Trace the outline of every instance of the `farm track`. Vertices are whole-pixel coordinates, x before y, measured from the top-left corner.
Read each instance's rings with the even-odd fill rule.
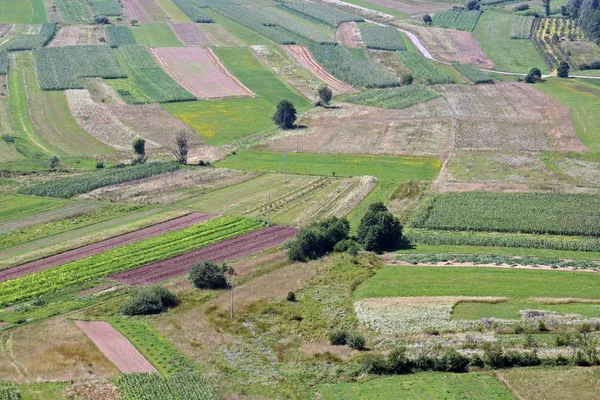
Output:
[[[351,86],[337,79],[322,67],[315,59],[306,46],[288,45],[284,47],[289,54],[301,65],[311,71],[314,75],[342,93],[354,93],[355,89]]]
[[[107,322],[97,322],[75,321],[75,324],[82,329],[87,336],[91,339],[100,350],[121,372],[126,373],[146,372],[147,373],[158,373],[155,367],[147,360],[144,357],[123,335],[116,330]]]
[[[219,242],[167,260],[151,264],[132,270],[109,276],[110,279],[127,284],[136,285],[150,285],[188,273],[192,266],[199,262],[209,260],[217,263],[232,260],[258,252],[280,244],[296,235],[297,228],[283,226],[273,226]]]
[[[0,271],[0,282],[18,278],[33,273],[38,272],[110,250],[157,236],[173,231],[184,228],[213,219],[217,216],[213,214],[192,213],[175,219],[102,241],[71,250],[45,258]]]

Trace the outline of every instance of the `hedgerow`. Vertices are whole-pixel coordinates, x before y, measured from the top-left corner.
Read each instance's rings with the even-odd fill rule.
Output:
[[[108,168],[95,171],[76,176],[52,180],[21,189],[19,193],[31,195],[62,198],[69,198],[78,194],[86,193],[102,187],[145,178],[164,173],[175,171],[181,167],[178,163],[148,162],[149,163],[139,164],[122,168]]]

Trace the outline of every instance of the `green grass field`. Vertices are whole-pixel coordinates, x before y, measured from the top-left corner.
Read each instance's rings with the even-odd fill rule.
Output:
[[[510,33],[511,21],[515,16],[508,14],[486,11],[481,15],[477,24],[472,34],[479,43],[488,57],[494,62],[496,70],[508,72],[512,72],[527,73],[531,68],[536,67],[540,69],[544,73],[548,72],[546,65],[532,43],[529,39],[510,39]]]
[[[186,15],[183,11],[182,11],[170,0],[155,0],[156,4],[162,9],[173,22],[192,22]]]
[[[0,195],[0,225],[12,221],[20,220],[34,216],[36,214],[57,209],[69,203],[67,201],[54,199],[17,195]]]
[[[362,7],[388,14],[393,16],[399,19],[404,19],[409,18],[409,15],[397,10],[391,8],[383,7],[365,0],[346,0],[345,2],[353,4]]]
[[[369,175],[384,180],[394,181],[419,180],[425,181],[434,179],[441,165],[441,161],[433,158],[419,157],[376,156],[370,155],[343,155],[300,153],[288,153],[287,160],[287,173],[329,176],[358,176]],[[219,167],[248,170],[260,170],[278,172],[283,172],[284,164],[284,154],[275,152],[263,152],[248,150],[243,150],[219,163]]]
[[[596,82],[592,80],[580,79],[565,79],[551,78],[535,87],[553,97],[563,106],[571,109],[571,118],[576,129],[579,137],[586,147],[592,152],[600,153],[600,112],[600,82]]]
[[[215,101],[199,101],[164,105],[163,107],[195,130],[209,145],[222,145],[230,142],[264,130],[274,125],[271,118],[275,111],[277,103],[284,99],[291,101],[299,112],[306,110],[311,104],[286,83],[281,80],[255,57],[248,48],[236,47],[238,48],[215,48],[214,51],[229,71],[259,97],[253,98],[233,98]]]
[[[321,385],[317,387],[319,392],[324,400],[343,400],[352,399],[369,400],[392,399],[396,400],[409,399],[446,400],[508,400],[513,398],[509,391],[491,374],[477,373],[461,374],[439,373],[420,373],[412,375],[375,378],[367,382],[357,383],[344,383]]]
[[[168,25],[163,23],[148,23],[146,24],[142,24],[135,26],[129,27],[137,44],[149,47],[182,47],[183,45],[177,38]]]
[[[42,0],[3,0],[0,4],[0,24],[41,24],[46,22],[46,12]]]
[[[356,289],[355,298],[433,296],[479,296],[508,297],[509,301],[495,304],[483,303],[460,303],[454,308],[453,319],[477,319],[487,317],[493,317],[507,319],[518,319],[518,310],[533,309],[540,309],[571,313],[577,313],[591,317],[600,317],[600,304],[586,303],[574,303],[555,305],[549,305],[527,300],[534,297],[600,299],[600,274],[558,271],[524,270],[500,268],[466,267],[408,267],[386,266]]]
[[[512,389],[523,398],[530,400],[560,400],[567,399],[590,400],[596,400],[600,391],[600,370],[596,368],[566,367],[556,367],[552,368],[519,368],[504,371],[503,375],[506,380]]]

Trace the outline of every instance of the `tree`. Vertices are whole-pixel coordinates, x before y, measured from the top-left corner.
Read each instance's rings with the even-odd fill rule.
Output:
[[[193,266],[189,274],[189,279],[196,288],[203,289],[222,289],[227,287],[227,281],[224,275],[232,270],[226,264],[218,265],[210,261],[203,261],[205,262]]]
[[[377,202],[370,205],[367,211],[360,222],[357,233],[357,241],[362,244],[367,251],[374,251],[378,252],[388,250],[392,250],[398,247],[402,238],[402,227],[398,219],[391,214],[382,202]]]
[[[273,121],[279,126],[283,129],[289,129],[293,127],[296,120],[296,110],[294,106],[290,101],[286,100],[281,100],[277,106],[277,109],[273,117]]]
[[[301,229],[294,240],[288,244],[288,257],[293,261],[303,261],[316,259],[332,251],[337,243],[349,238],[350,226],[349,221],[345,218],[331,217],[323,221],[313,223]]]
[[[176,159],[178,163],[182,164],[186,164],[189,150],[189,143],[190,137],[187,131],[183,130],[177,133],[174,140],[175,144],[175,150],[171,150]]]
[[[526,82],[532,84],[537,82],[541,79],[542,75],[540,70],[537,68],[532,68],[527,75],[525,79]]]
[[[470,11],[473,10],[479,10],[480,8],[480,4],[479,0],[470,0],[465,4],[465,8]]]
[[[331,89],[325,84],[319,86],[317,90],[317,94],[319,97],[319,104],[321,105],[325,105],[329,104],[333,96],[333,93]]]
[[[132,145],[135,157],[133,161],[135,165],[137,163],[142,163],[146,161],[145,152],[145,140],[144,138],[140,136],[136,136],[133,140]]]
[[[423,19],[424,23],[428,24],[432,24],[432,19],[431,15],[427,14],[426,13],[423,17]]]
[[[168,308],[174,307],[178,304],[178,300],[176,296],[166,288],[158,286],[153,287],[143,288],[137,290],[131,297],[121,304],[120,309],[121,313],[128,316],[157,314],[162,312]]]
[[[412,84],[414,80],[413,76],[410,74],[404,74],[401,79],[401,81],[403,85],[407,86]]]
[[[55,170],[58,166],[60,161],[58,157],[56,155],[52,155],[49,159],[49,169],[51,170]]]
[[[543,0],[543,3],[545,7],[545,11],[546,17],[550,17],[551,13],[551,0]]]
[[[570,67],[568,63],[564,61],[561,61],[557,69],[557,76],[561,78],[567,78],[569,77],[569,73]]]

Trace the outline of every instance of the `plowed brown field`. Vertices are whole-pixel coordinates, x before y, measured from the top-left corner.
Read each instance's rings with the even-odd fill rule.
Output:
[[[152,19],[147,16],[142,6],[140,6],[136,0],[122,0],[121,3],[125,14],[129,20],[136,20],[141,23],[146,23],[153,22]]]
[[[284,46],[287,52],[301,65],[312,72],[317,77],[325,82],[340,92],[345,93],[351,93],[355,91],[353,87],[337,79],[323,68],[314,58],[307,47],[295,45],[287,45],[289,46]]]
[[[212,214],[193,213],[169,221],[145,228],[86,246],[45,258],[0,271],[0,282],[16,278],[70,262],[86,257],[104,252],[122,246],[140,241],[176,230],[185,228],[206,221],[215,217],[217,215]]]
[[[170,27],[179,40],[186,46],[207,46],[211,45],[210,41],[203,34],[195,23],[187,23],[189,22],[177,23],[169,21],[169,25]]]
[[[255,95],[227,70],[210,48],[192,47],[183,48],[175,47],[150,49],[157,60],[169,75],[175,79],[179,84],[199,98],[212,99],[230,97],[245,97]]]
[[[96,345],[108,359],[114,363],[116,367],[124,373],[134,373],[138,372],[155,373],[159,373],[128,340],[107,322],[95,322],[77,321],[75,322]]]
[[[273,226],[210,245],[170,259],[110,276],[109,278],[123,283],[135,285],[149,285],[188,273],[192,266],[197,263],[208,260],[218,263],[242,257],[280,244],[296,235],[297,228],[278,226]]]

